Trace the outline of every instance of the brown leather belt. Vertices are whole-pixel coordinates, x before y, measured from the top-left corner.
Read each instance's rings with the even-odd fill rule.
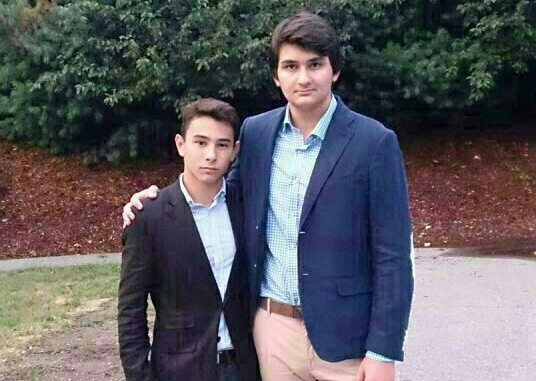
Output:
[[[296,306],[280,302],[273,299],[262,297],[261,300],[260,307],[269,312],[270,313],[274,313],[288,317],[299,319],[303,319],[302,311],[300,306]]]

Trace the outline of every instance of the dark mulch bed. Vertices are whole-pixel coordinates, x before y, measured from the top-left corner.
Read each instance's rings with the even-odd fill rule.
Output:
[[[435,134],[427,137],[401,138],[409,181],[415,243],[417,247],[485,247],[488,253],[497,253],[501,247],[506,251],[516,247],[532,254],[536,249],[536,146],[529,128],[529,133],[519,134],[515,131],[502,130],[498,133]],[[80,253],[117,252],[121,250],[121,209],[132,193],[152,183],[162,186],[171,183],[179,173],[179,165],[174,162],[130,165],[118,169],[103,165],[91,169],[84,165],[81,156],[60,157],[52,155],[45,150],[0,141],[0,258],[12,258]]]

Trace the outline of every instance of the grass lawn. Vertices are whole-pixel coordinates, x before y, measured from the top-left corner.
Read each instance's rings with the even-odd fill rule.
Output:
[[[0,351],[0,359],[4,355],[15,354],[37,340],[44,335],[52,334],[66,330],[80,317],[107,308],[116,303],[119,275],[119,264],[110,264],[108,265],[91,265],[55,268],[38,268],[16,272],[0,273],[0,301],[0,342],[4,343]]]

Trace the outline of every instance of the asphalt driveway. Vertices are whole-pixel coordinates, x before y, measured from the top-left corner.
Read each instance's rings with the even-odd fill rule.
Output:
[[[458,257],[456,250],[418,250],[416,252],[416,280],[414,300],[405,349],[406,362],[397,365],[397,381],[536,381],[536,260],[499,257],[484,258]]]

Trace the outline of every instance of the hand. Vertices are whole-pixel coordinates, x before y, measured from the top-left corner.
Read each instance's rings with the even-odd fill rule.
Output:
[[[155,199],[158,195],[159,189],[156,185],[151,185],[150,187],[143,190],[132,195],[130,202],[124,205],[123,210],[122,216],[123,220],[123,228],[129,226],[135,218],[135,214],[133,213],[131,208],[134,207],[139,210],[143,210],[142,200],[147,198],[151,199]]]
[[[356,381],[395,381],[395,366],[394,362],[383,362],[379,361],[366,357],[362,361],[359,367]]]

